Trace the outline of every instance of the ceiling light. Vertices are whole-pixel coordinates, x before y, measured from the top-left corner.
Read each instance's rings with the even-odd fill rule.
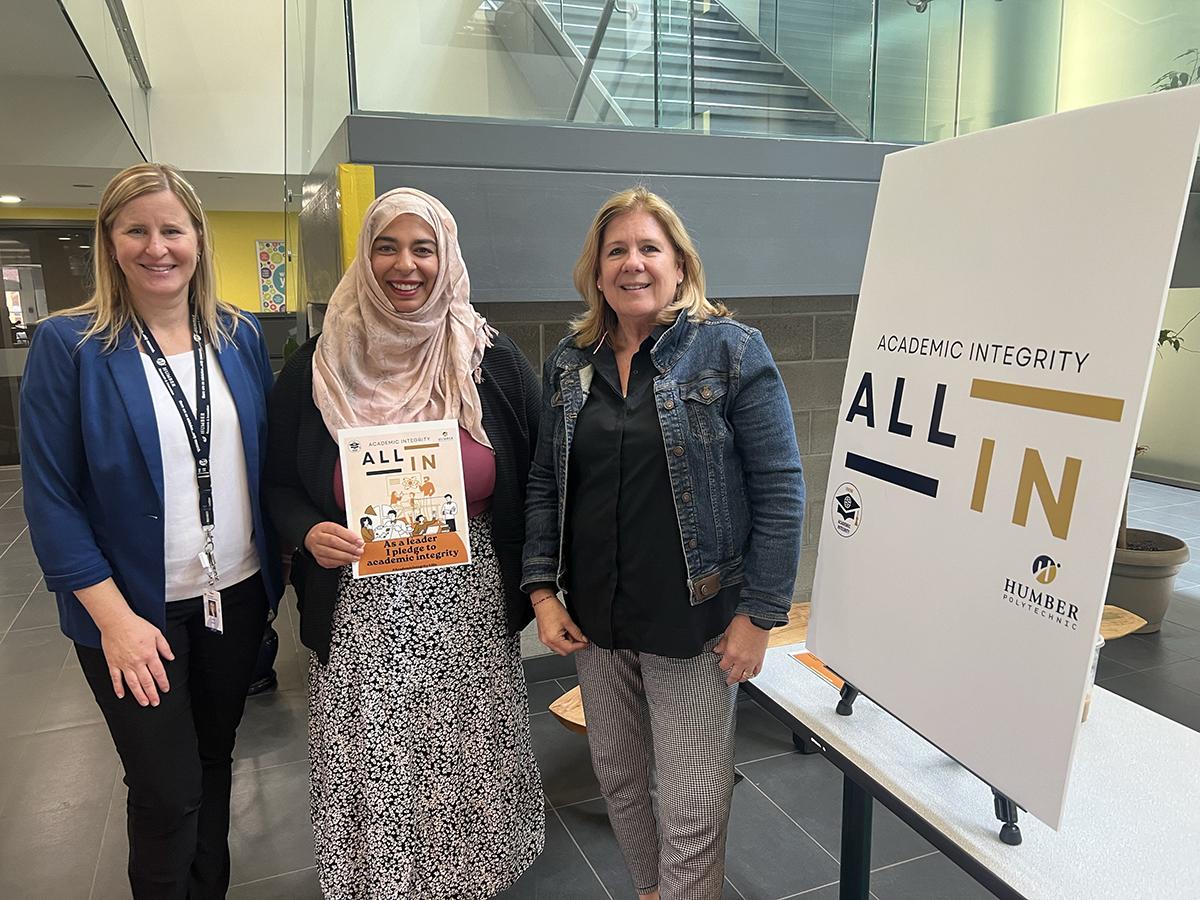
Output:
[[[91,245],[79,245],[79,249],[91,249]]]
[[[7,204],[18,204],[24,201],[21,197],[14,195],[3,194],[5,195],[0,195],[0,203]]]
[[[69,241],[71,237],[67,236],[60,236],[57,240],[64,241]]]

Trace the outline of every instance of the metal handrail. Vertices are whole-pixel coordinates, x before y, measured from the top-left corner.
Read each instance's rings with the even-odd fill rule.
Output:
[[[582,66],[567,112],[566,121],[573,122],[576,115],[602,43],[613,12],[616,5],[616,0],[606,0],[598,24]]]

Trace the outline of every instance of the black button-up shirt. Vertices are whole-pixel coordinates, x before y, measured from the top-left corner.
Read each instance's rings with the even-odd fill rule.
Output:
[[[615,356],[606,341],[593,357],[595,371],[588,398],[577,417],[568,468],[568,505],[565,524],[566,596],[569,612],[590,641],[605,649],[626,649],[679,658],[699,655],[706,641],[722,633],[731,621],[741,591],[733,585],[697,606],[690,605],[687,572],[654,392],[655,369],[649,351],[666,328],[657,326],[632,358],[626,395],[622,397]]]

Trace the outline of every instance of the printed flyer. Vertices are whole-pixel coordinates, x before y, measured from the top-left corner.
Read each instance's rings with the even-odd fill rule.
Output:
[[[348,527],[362,536],[365,542],[364,554],[352,568],[355,579],[402,571],[463,565],[471,563],[468,523],[458,424],[454,419],[340,430],[338,436]]]

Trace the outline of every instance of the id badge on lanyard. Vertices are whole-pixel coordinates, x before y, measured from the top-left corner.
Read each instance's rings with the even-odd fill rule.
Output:
[[[205,626],[216,633],[223,633],[223,619],[220,593],[216,587],[219,578],[213,538],[214,521],[210,461],[211,437],[211,399],[203,331],[198,315],[193,309],[192,318],[193,359],[195,367],[197,388],[196,409],[194,415],[164,353],[140,319],[136,320],[140,338],[182,419],[194,460],[198,491],[200,521],[205,537],[205,545],[198,558],[208,580],[208,587],[202,595]]]

